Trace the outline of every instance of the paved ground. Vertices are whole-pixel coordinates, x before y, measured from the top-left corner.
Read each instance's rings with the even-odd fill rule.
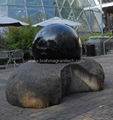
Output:
[[[46,108],[47,109],[25,109],[17,107],[11,105],[6,101],[5,94],[5,86],[8,78],[11,73],[14,69],[0,70],[0,120],[113,120],[113,55],[108,55],[106,56],[101,56],[92,58],[90,59],[94,59],[100,63],[101,63],[104,69],[106,77],[105,80],[105,88],[103,91],[97,92],[82,93],[78,94],[74,94],[64,98],[61,104]]]

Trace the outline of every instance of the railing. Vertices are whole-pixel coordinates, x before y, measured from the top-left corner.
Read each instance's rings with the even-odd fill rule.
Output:
[[[106,53],[106,43],[110,41],[113,37],[112,35],[110,38],[103,42],[103,46],[104,56]]]
[[[22,49],[19,49],[15,50],[4,50],[0,51],[0,61],[1,59],[4,60],[6,59],[7,61],[5,68],[7,68],[10,63],[13,63],[15,68],[16,64],[17,65],[16,61],[18,60],[22,60],[20,61],[24,62],[24,53]]]

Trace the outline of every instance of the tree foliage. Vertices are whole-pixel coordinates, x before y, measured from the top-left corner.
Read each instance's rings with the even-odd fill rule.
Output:
[[[37,28],[30,26],[23,26],[21,27],[9,27],[9,29],[7,33],[6,38],[7,49],[14,49],[12,50],[17,49],[23,49],[25,54],[25,58],[28,59],[29,59],[30,55],[30,51],[29,50],[32,46],[32,41],[33,41],[36,34],[39,30],[39,28]]]
[[[35,28],[30,26],[27,26],[23,27],[9,27],[9,32],[8,30],[6,39],[7,47],[9,49],[21,49],[25,50],[30,48],[32,46],[32,42],[36,34],[39,30],[39,28]]]

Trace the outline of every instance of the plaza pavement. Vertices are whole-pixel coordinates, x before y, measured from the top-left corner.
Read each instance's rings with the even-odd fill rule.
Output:
[[[74,94],[64,98],[61,104],[50,107],[43,109],[31,109],[21,108],[14,106],[10,105],[6,100],[5,93],[5,88],[7,80],[10,75],[14,69],[15,68],[1,69],[0,72],[0,120],[113,120],[113,56],[111,53],[110,55],[102,56],[92,57],[89,59],[94,59],[99,62],[103,66],[105,73],[105,81],[104,90],[103,90],[99,92],[93,92]]]

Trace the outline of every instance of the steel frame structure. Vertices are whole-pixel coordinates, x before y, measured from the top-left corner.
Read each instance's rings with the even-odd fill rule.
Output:
[[[67,19],[71,19],[71,20],[83,22],[83,26],[87,26],[83,28],[88,30],[86,31],[93,32],[99,32],[101,31],[101,27],[99,25],[98,21],[99,21],[96,14],[98,13],[96,12],[100,13],[100,12],[99,8],[92,9],[92,7],[99,5],[99,0],[51,0],[53,3],[49,5],[50,4],[46,5],[44,3],[45,1],[47,2],[48,0],[37,0],[37,2],[40,1],[41,4],[40,5],[34,4],[27,4],[28,1],[27,0],[23,0],[23,3],[25,4],[18,4],[14,3],[10,4],[7,2],[11,0],[6,0],[6,4],[0,4],[0,7],[7,7],[6,12],[8,17],[10,12],[9,7],[17,7],[15,8],[22,7],[24,9],[25,13],[24,17],[28,18],[29,17],[34,18],[36,19],[38,14],[42,14],[42,16],[39,20],[35,20],[34,23],[44,21],[42,20],[49,19],[51,17],[57,16],[60,17]],[[36,9],[37,12],[32,14],[29,14],[28,9],[29,11],[29,7],[33,7],[31,8]],[[54,11],[51,16],[47,15],[47,9],[52,10]],[[92,16],[93,17],[94,23],[93,27],[92,28],[92,24],[90,24],[90,20]],[[21,19],[20,16],[16,16],[16,14],[15,12],[15,16],[9,16],[11,17],[18,18],[16,19]],[[41,10],[40,11],[37,9],[41,8]],[[89,14],[90,16],[86,15]],[[19,1],[17,0],[16,0],[14,1]],[[2,14],[1,14],[2,16],[4,15]],[[1,10],[0,13],[2,12]],[[56,12],[57,10],[57,14]]]

